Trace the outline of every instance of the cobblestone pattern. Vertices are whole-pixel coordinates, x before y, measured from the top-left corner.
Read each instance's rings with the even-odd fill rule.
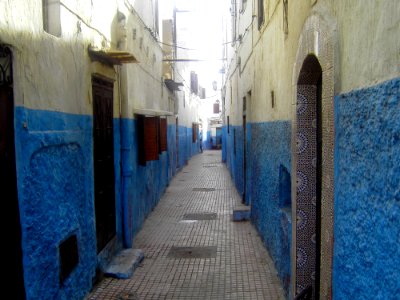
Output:
[[[193,157],[185,168],[174,178],[160,202],[145,222],[134,243],[134,247],[144,250],[145,258],[141,266],[135,272],[131,279],[123,280],[107,278],[95,287],[93,291],[86,299],[208,299],[284,299],[284,293],[272,261],[255,229],[249,222],[232,222],[232,209],[242,202],[233,184],[225,165],[221,163],[221,151],[206,151],[202,154]],[[178,259],[167,257],[172,246],[180,247],[217,246],[217,254],[215,258],[189,258]],[[183,216],[190,213],[217,213],[217,220],[201,220],[189,222]],[[215,191],[193,191],[193,188],[215,188]]]

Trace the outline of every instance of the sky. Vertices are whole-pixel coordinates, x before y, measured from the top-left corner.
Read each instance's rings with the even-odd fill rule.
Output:
[[[178,35],[178,46],[180,46],[192,49],[196,49],[196,51],[191,51],[179,49],[178,54],[181,58],[200,59],[207,60],[204,62],[192,63],[191,67],[196,69],[199,77],[199,84],[207,89],[207,98],[213,94],[219,94],[219,91],[215,92],[211,87],[214,80],[218,82],[218,88],[221,88],[221,81],[222,75],[218,72],[222,68],[223,40],[223,29],[222,16],[226,16],[229,12],[229,1],[225,0],[159,0],[160,10],[160,14],[163,19],[172,18],[174,3],[178,11],[190,11],[188,12],[177,12],[177,22],[187,25],[188,29],[181,32],[180,39]]]

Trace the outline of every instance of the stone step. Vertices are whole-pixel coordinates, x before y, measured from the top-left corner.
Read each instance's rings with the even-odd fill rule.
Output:
[[[144,254],[142,250],[138,249],[124,249],[114,257],[110,263],[105,270],[104,275],[120,279],[127,279],[131,277],[136,269],[144,258]]]
[[[245,206],[241,206],[239,207],[235,207],[233,211],[233,221],[237,222],[238,221],[246,221],[250,220],[250,211],[251,213],[250,207]]]

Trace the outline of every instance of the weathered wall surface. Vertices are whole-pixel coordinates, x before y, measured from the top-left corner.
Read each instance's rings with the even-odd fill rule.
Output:
[[[289,137],[294,131],[283,132],[279,125],[286,122],[295,126],[296,88],[299,71],[303,63],[299,58],[303,53],[316,55],[322,66],[323,88],[322,96],[324,104],[323,123],[326,131],[339,130],[336,140],[331,140],[329,133],[324,133],[326,149],[325,156],[334,163],[335,201],[335,243],[340,233],[339,243],[334,250],[334,287],[332,292],[330,280],[321,283],[322,297],[347,298],[346,292],[357,298],[357,289],[367,289],[366,284],[380,280],[378,274],[382,271],[392,292],[399,290],[378,264],[369,266],[362,256],[366,253],[380,261],[381,253],[374,243],[370,247],[359,238],[355,239],[355,231],[367,236],[367,221],[362,221],[360,216],[371,216],[370,200],[352,196],[358,186],[370,185],[376,197],[388,198],[387,189],[392,190],[392,196],[399,194],[382,178],[381,189],[375,188],[378,175],[367,178],[361,175],[358,166],[368,171],[370,166],[376,166],[379,174],[393,174],[394,178],[398,172],[396,167],[387,163],[397,150],[396,133],[391,128],[398,117],[387,108],[381,110],[381,117],[376,108],[390,102],[395,84],[381,83],[387,80],[398,78],[400,73],[400,44],[397,36],[400,31],[400,7],[396,0],[372,1],[334,1],[328,0],[288,1],[288,31],[285,35],[283,25],[285,21],[284,0],[264,1],[264,23],[258,28],[258,2],[248,2],[245,11],[237,14],[236,41],[233,46],[228,45],[226,51],[229,63],[223,95],[225,99],[222,159],[230,170],[239,192],[243,192],[243,182],[237,178],[243,178],[245,171],[248,179],[246,186],[246,203],[251,203],[253,219],[273,258],[285,287],[289,293],[287,265],[281,264],[286,254],[278,252],[283,248],[272,236],[278,225],[281,214],[280,208],[274,204],[280,181],[270,174],[278,174],[280,165],[286,166],[290,176],[294,179],[290,166],[295,141]],[[247,159],[247,171],[242,170],[243,154],[234,154],[233,128],[237,128],[237,135],[241,135],[243,102],[246,96],[246,117],[251,129],[247,131],[248,146],[252,151]],[[380,213],[372,219],[379,224],[390,224],[393,220],[393,214],[398,208],[395,202],[373,204]],[[380,139],[392,141],[391,152],[387,144],[370,146],[376,152],[373,156],[364,141]],[[346,145],[343,135],[357,136],[356,131],[360,137],[360,145]],[[366,132],[375,132],[378,126],[390,130],[383,137],[367,136]],[[326,245],[332,244],[333,238],[331,228],[322,228]],[[322,224],[332,223],[332,210],[325,210]],[[367,240],[374,241],[382,239],[384,235],[374,230]],[[387,236],[389,250],[398,233],[390,232]],[[263,180],[269,184],[260,184],[260,170],[270,170]],[[324,278],[330,278],[331,264],[325,264],[330,268],[321,272]],[[360,283],[351,285],[349,279],[359,275]],[[243,149],[243,141],[241,137],[236,142],[236,149]],[[391,298],[390,293],[376,290],[376,294]],[[292,267],[296,262],[296,250],[291,255]],[[332,256],[332,249],[321,249],[328,256]],[[336,155],[331,154],[334,144],[339,148]],[[337,101],[335,110],[327,107]],[[228,134],[227,125],[228,115],[231,127]],[[334,203],[323,203],[324,207],[332,207]],[[334,122],[334,114],[339,122],[329,129]],[[385,162],[378,165],[374,156]],[[359,118],[362,113],[365,117],[363,124]],[[268,220],[256,216],[265,216],[268,210]],[[300,292],[292,287],[291,293]],[[354,181],[355,186],[350,186],[349,182]],[[355,249],[353,256],[349,248]],[[369,281],[363,276],[368,273]],[[330,184],[324,179],[324,185]],[[270,227],[271,222],[277,226]],[[292,277],[290,284],[295,282]]]
[[[70,299],[83,297],[91,287],[96,267],[96,242],[93,194],[93,157],[91,105],[91,65],[87,51],[90,35],[85,39],[79,34],[72,36],[66,30],[64,39],[59,39],[43,32],[41,2],[31,2],[21,1],[5,7],[2,11],[0,34],[1,42],[11,45],[13,53],[13,69],[15,109],[15,130],[18,188],[18,197],[21,221],[23,261],[25,288],[27,299]],[[61,243],[73,234],[77,236],[79,263],[64,283],[60,283],[60,267],[59,248]],[[62,10],[63,19],[67,12]]]
[[[16,111],[16,119],[21,125],[16,127],[16,149],[18,160],[17,167],[21,223],[23,236],[22,245],[24,256],[24,270],[27,299],[69,299],[83,296],[90,289],[96,266],[96,239],[94,230],[92,168],[86,167],[92,165],[92,139],[91,120],[88,116],[71,115],[55,112],[32,110],[19,107]],[[59,259],[58,248],[61,242],[73,234],[77,236],[80,263],[65,282],[61,285],[59,279]],[[29,124],[26,128],[22,126],[22,122]]]
[[[198,139],[195,143],[193,143],[192,128],[188,128],[184,126],[178,126],[178,155],[177,168],[180,169],[186,165],[191,157],[196,154],[199,153],[199,143]]]
[[[268,4],[265,9],[266,21],[259,32],[257,26],[257,18],[253,18],[251,13],[256,14],[257,8],[248,3],[245,12],[239,16],[240,20],[241,33],[244,37],[242,43],[237,41],[239,62],[237,57],[232,60],[227,78],[225,91],[225,124],[223,134],[223,159],[230,170],[239,193],[243,194],[246,184],[245,203],[251,205],[252,211],[252,219],[272,257],[276,265],[280,277],[287,292],[291,284],[290,256],[291,222],[290,203],[287,207],[279,203],[279,194],[280,166],[284,166],[290,174],[291,138],[291,88],[292,68],[288,61],[294,60],[296,53],[294,45],[297,41],[285,37],[281,29],[282,15],[282,5],[280,0]],[[299,18],[306,14],[308,6],[297,2],[292,4],[292,8]],[[246,101],[246,139],[243,136],[243,101]],[[228,115],[231,125],[228,133],[226,125]],[[246,159],[244,155],[244,144],[246,142]],[[274,96],[274,106],[272,106],[272,92]],[[243,169],[245,158],[247,169]],[[244,172],[248,181],[244,182]],[[236,155],[234,150],[236,146]]]
[[[279,192],[283,187],[281,171],[282,167],[290,172],[291,160],[290,148],[291,138],[291,126],[290,122],[284,121],[279,122],[257,123],[251,125],[251,129],[252,139],[250,148],[252,156],[252,161],[250,166],[252,177],[251,190],[247,192],[251,194],[251,217],[274,261],[281,279],[286,290],[289,288],[290,280],[290,262],[291,220],[291,203],[284,198],[285,193]]]
[[[335,210],[335,233],[333,290],[335,299],[365,299],[373,295],[378,299],[394,299],[400,294],[400,284],[398,278],[400,274],[399,222],[400,214],[400,168],[398,162],[400,158],[400,79],[397,78],[374,86],[335,96],[336,106],[335,122],[337,139],[335,159],[336,177]]]
[[[108,259],[125,244],[131,243],[146,217],[155,206],[178,167],[177,157],[175,117],[168,117],[168,151],[160,154],[158,161],[148,162],[145,167],[138,164],[137,126],[134,116],[137,109],[149,109],[155,111],[174,111],[174,96],[166,88],[161,78],[162,51],[147,28],[154,28],[154,17],[149,11],[148,1],[134,1],[138,13],[123,1],[64,1],[60,7],[61,37],[56,37],[43,31],[42,1],[25,1],[15,0],[12,4],[0,2],[0,42],[11,46],[13,54],[13,69],[15,109],[15,137],[17,162],[18,194],[21,219],[24,278],[27,299],[81,299],[91,288],[97,267],[105,265]],[[94,197],[92,74],[114,82],[113,111],[114,115],[113,126],[116,217],[116,239],[101,253],[97,255],[96,243]],[[119,67],[91,61],[88,52],[89,45],[103,49],[115,50],[123,46],[139,60],[139,64]],[[72,235],[77,236],[79,263],[64,282],[60,283],[59,244]],[[192,144],[191,113],[180,130],[179,152],[183,153],[181,165],[199,150],[197,144]],[[120,24],[125,26],[121,37]],[[121,22],[121,12],[125,18],[125,23]]]
[[[400,56],[399,50],[400,44],[398,37],[400,29],[399,14],[400,16],[400,7],[398,1],[394,0],[374,1],[331,1],[334,13],[337,17],[339,39],[338,43],[341,74],[336,83],[338,91],[345,92],[377,84],[378,83],[398,76],[400,72],[400,68],[399,64]]]

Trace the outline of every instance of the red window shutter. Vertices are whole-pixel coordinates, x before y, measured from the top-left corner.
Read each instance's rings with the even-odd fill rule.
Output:
[[[163,151],[167,151],[167,120],[166,118],[162,118],[161,120],[160,118],[160,150]]]
[[[157,160],[158,160],[159,150],[158,127],[158,122],[157,117],[147,117],[145,118],[144,119],[144,141],[145,159],[146,161]]]

